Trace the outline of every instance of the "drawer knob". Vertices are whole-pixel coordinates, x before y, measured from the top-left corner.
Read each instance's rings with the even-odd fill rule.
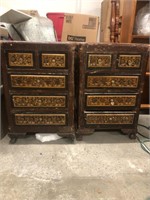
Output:
[[[113,85],[115,82],[114,80],[111,81]]]
[[[111,99],[111,103],[109,104],[114,105],[114,101],[115,100]]]

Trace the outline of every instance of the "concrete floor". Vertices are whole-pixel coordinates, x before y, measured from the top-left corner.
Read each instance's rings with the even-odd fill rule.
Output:
[[[73,144],[67,139],[60,139],[56,141],[44,143],[37,141],[33,135],[23,139],[18,139],[17,143],[13,145],[9,145],[9,139],[7,136],[0,141],[0,200],[150,200],[150,155],[143,150],[137,140],[130,140],[127,136],[123,135],[116,131],[112,131],[110,132],[97,132],[92,135],[83,137],[83,141]],[[140,116],[139,123],[149,126],[149,117]],[[150,136],[150,133],[144,131],[146,130],[139,126],[139,131],[143,134]],[[150,147],[149,143],[146,144]]]

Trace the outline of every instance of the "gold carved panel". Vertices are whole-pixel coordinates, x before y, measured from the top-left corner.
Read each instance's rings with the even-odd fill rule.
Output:
[[[66,82],[66,78],[65,76],[61,76],[41,75],[11,75],[11,81],[12,87],[23,88],[65,88]]]
[[[65,68],[65,54],[42,54],[42,67],[53,68]]]
[[[133,124],[134,118],[134,114],[86,114],[86,124]]]
[[[89,107],[99,107],[112,106],[110,107],[117,106],[124,106],[122,107],[129,106],[135,106],[136,104],[136,95],[88,95],[87,97],[87,101],[86,105]]]
[[[64,114],[15,114],[15,121],[16,125],[66,125],[66,115]]]
[[[111,55],[107,55],[95,54],[90,54],[88,58],[88,68],[107,68],[111,67]]]
[[[139,77],[137,76],[88,76],[87,79],[87,88],[137,88],[138,84]]]
[[[9,66],[14,67],[33,67],[33,57],[32,53],[8,53],[8,58]]]
[[[121,55],[120,54],[119,59],[118,67],[123,68],[140,68],[141,56],[142,55]]]
[[[14,107],[57,107],[55,108],[60,107],[66,107],[66,96],[17,96],[15,94],[12,98]]]

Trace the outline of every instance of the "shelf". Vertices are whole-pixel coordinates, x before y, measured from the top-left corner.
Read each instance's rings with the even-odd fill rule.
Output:
[[[141,109],[150,109],[150,104],[141,104]]]
[[[149,39],[150,37],[150,35],[132,35],[132,38],[135,39]]]

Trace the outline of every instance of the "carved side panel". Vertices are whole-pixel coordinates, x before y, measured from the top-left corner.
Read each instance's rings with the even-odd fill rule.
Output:
[[[57,107],[55,108],[60,107],[66,107],[66,96],[17,96],[15,94],[12,98],[14,107]]]
[[[90,54],[88,57],[88,68],[107,68],[111,67],[111,55],[106,55],[94,54]]]
[[[8,53],[8,63],[10,67],[33,67],[33,57],[32,53]]]
[[[87,88],[137,88],[138,84],[139,77],[137,76],[88,76],[87,79]]]
[[[133,124],[134,118],[134,114],[86,114],[86,124]]]
[[[16,125],[66,125],[66,115],[64,114],[15,114],[15,121]]]
[[[42,54],[42,67],[53,68],[65,68],[65,54]]]
[[[33,75],[11,75],[11,83],[12,87],[23,88],[65,88],[66,82],[66,77],[64,76],[55,76]]]
[[[132,107],[136,105],[136,95],[114,95],[116,96],[112,95],[87,95],[87,101],[86,105],[89,107],[99,107],[112,106],[110,107],[121,106],[125,107],[128,106],[132,106]]]
[[[141,56],[142,55],[120,55],[119,58],[118,67],[123,68],[140,68]]]

